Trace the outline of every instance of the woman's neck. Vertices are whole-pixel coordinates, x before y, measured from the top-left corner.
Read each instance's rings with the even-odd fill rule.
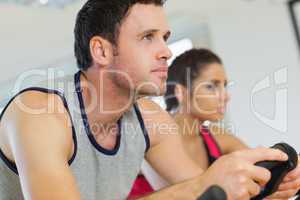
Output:
[[[202,123],[202,121],[197,118],[193,115],[189,113],[183,112],[184,113],[178,112],[174,114],[174,118],[180,128],[180,131],[179,131],[182,137],[186,139],[190,139],[196,137],[198,137],[199,133],[199,128]]]

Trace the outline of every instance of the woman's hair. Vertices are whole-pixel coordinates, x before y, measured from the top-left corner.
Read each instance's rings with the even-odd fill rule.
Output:
[[[200,75],[201,71],[211,64],[215,63],[222,64],[222,60],[213,52],[207,49],[198,49],[194,48],[185,52],[179,56],[174,60],[169,68],[167,84],[167,90],[164,96],[165,102],[167,107],[167,111],[171,111],[178,108],[179,103],[175,95],[175,88],[176,84],[180,84],[189,89],[189,81],[191,85],[195,79]]]

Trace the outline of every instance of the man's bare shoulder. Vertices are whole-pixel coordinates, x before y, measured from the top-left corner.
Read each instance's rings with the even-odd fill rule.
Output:
[[[178,126],[169,113],[159,106],[158,104],[151,100],[147,99],[139,99],[138,102],[147,130],[149,134],[151,145],[151,146],[155,145],[159,143],[163,140],[170,137],[167,136],[177,135],[178,131]]]
[[[37,91],[26,91],[15,98],[8,106],[1,120],[0,127],[0,138],[3,142],[0,142],[0,147],[7,156],[12,160],[14,160],[12,146],[17,145],[16,140],[26,143],[30,143],[32,144],[36,142],[47,143],[55,143],[57,148],[62,147],[63,151],[68,152],[67,154],[71,154],[72,144],[71,121],[60,96],[53,94]]]

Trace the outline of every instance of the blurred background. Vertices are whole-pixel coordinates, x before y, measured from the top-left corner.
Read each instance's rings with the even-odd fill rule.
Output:
[[[231,99],[224,126],[252,147],[260,145],[269,146],[277,142],[284,141],[294,145],[300,152],[300,49],[298,45],[295,28],[300,26],[293,22],[287,0],[168,0],[165,6],[173,34],[169,44],[176,55],[192,47],[203,47],[212,49],[223,59],[230,82],[229,90],[231,95]],[[0,65],[1,69],[0,78],[0,108],[4,106],[11,95],[17,79],[28,71],[51,68],[69,75],[77,70],[73,53],[73,29],[75,21],[75,16],[84,1],[62,0],[0,0]],[[293,4],[294,18],[300,22],[300,2]],[[28,83],[40,78],[42,76],[33,76]]]

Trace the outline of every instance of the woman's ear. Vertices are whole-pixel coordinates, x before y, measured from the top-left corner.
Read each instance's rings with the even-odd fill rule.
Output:
[[[94,36],[90,41],[89,45],[90,47],[91,56],[92,56],[93,63],[98,64],[102,66],[107,66],[112,62],[113,58],[113,45],[107,40],[99,36]]]
[[[175,86],[175,90],[174,92],[177,99],[180,105],[181,103],[182,105],[183,100],[184,102],[185,94],[186,93],[185,90],[186,90],[185,87],[180,84],[176,84]]]

